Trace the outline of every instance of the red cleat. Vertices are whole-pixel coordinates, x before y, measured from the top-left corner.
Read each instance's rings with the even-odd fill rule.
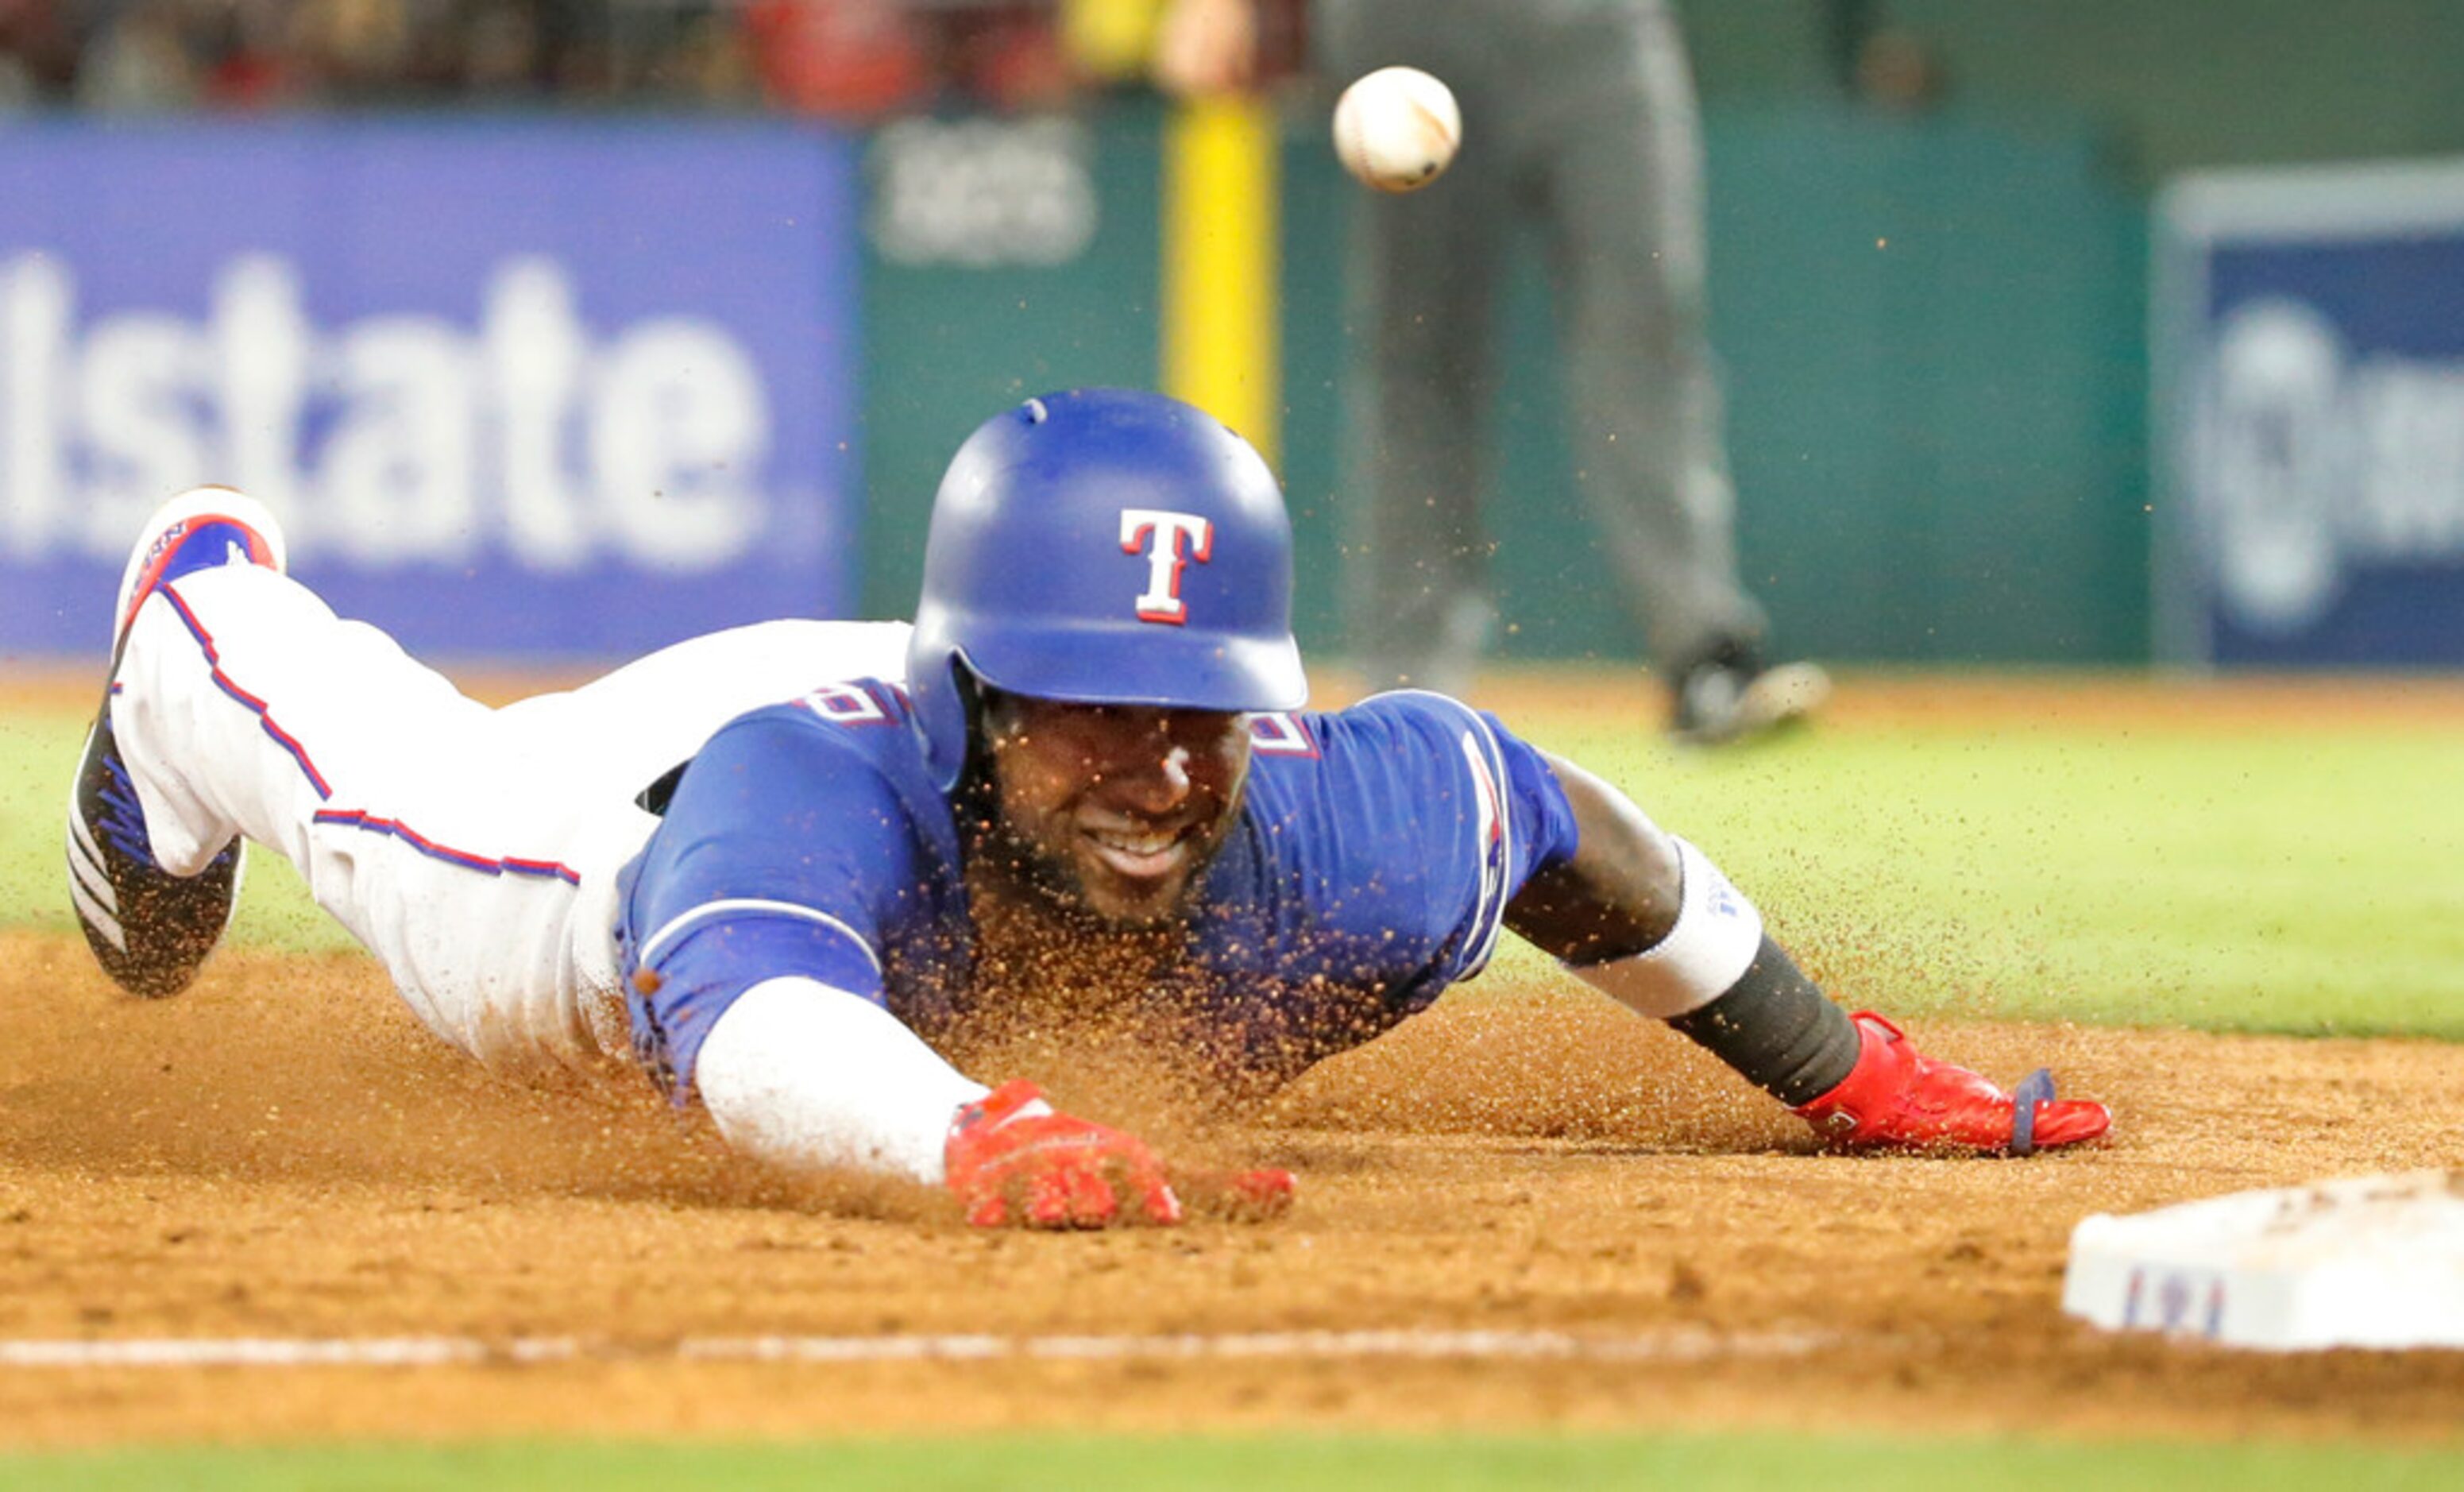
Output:
[[[2050,1073],[2039,1068],[2009,1094],[1973,1071],[1924,1057],[1890,1021],[1869,1011],[1854,1015],[1860,1038],[1860,1053],[1849,1075],[1829,1092],[1794,1110],[1837,1149],[1956,1150],[2015,1155],[2094,1140],[2110,1130],[2111,1113],[2101,1103],[2056,1099]]]

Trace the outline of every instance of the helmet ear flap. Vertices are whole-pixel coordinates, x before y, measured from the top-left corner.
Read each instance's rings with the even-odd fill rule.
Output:
[[[965,748],[959,770],[959,781],[968,783],[988,778],[991,764],[990,727],[986,717],[999,691],[992,689],[973,669],[962,655],[955,655],[950,662],[953,686],[964,722]]]

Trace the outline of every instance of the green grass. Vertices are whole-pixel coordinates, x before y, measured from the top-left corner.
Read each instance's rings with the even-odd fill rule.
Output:
[[[203,1492],[299,1492],[335,1487],[369,1492],[451,1487],[456,1492],[509,1492],[557,1484],[610,1492],[720,1486],[736,1492],[854,1485],[884,1492],[930,1488],[1136,1488],[1143,1492],[1251,1492],[1410,1486],[1417,1492],[1485,1492],[1504,1488],[1683,1488],[1687,1492],[1753,1492],[1781,1487],[1903,1492],[1921,1487],[2073,1487],[2123,1492],[2212,1488],[2257,1492],[2335,1486],[2342,1492],[2450,1488],[2464,1481],[2464,1453],[2301,1443],[2198,1445],[1957,1439],[1913,1444],[1872,1438],[1750,1437],[1298,1437],[1270,1438],[956,1437],[930,1443],[867,1441],[771,1446],[486,1444],[453,1447],[129,1450],[69,1456],[0,1457],[0,1483],[16,1492],[117,1492],[174,1487]]]
[[[2464,796],[2454,792],[2458,742],[2427,730],[2376,729],[2272,737],[2230,730],[2119,735],[2082,727],[2011,727],[1836,732],[1730,755],[1679,755],[1654,745],[1566,735],[1556,742],[1627,787],[1661,823],[1701,844],[1761,906],[1776,931],[1842,994],[1910,1013],[1977,1010],[2009,1016],[2211,1029],[2464,1036]]]
[[[1843,998],[1911,1015],[1961,1013],[2216,1029],[2464,1036],[2464,795],[2453,791],[2458,743],[2428,729],[2308,730],[2289,740],[2226,729],[2123,734],[2079,726],[1834,731],[1732,754],[1681,754],[1632,729],[1607,735],[1574,716],[1517,719],[1517,727],[1626,786],[1658,821],[1702,845],[1762,907],[1775,931]],[[68,932],[58,845],[62,797],[83,722],[67,716],[20,715],[0,723],[0,916]],[[301,950],[350,946],[275,856],[256,855],[235,940]]]

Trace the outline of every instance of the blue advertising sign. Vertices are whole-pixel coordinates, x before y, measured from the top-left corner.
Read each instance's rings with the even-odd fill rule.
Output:
[[[2181,663],[2259,667],[2464,667],[2464,164],[2224,172],[2191,178],[2168,189],[2160,205],[2155,303],[2160,488],[2168,497],[2155,594],[2159,656]]]
[[[524,657],[619,658],[715,626],[777,616],[846,614],[857,594],[857,202],[854,143],[827,130],[786,124],[539,121],[16,124],[0,134],[0,651],[99,655],[126,544],[160,499],[201,481],[239,486],[284,520],[295,572],[346,615],[381,624],[419,653]]]

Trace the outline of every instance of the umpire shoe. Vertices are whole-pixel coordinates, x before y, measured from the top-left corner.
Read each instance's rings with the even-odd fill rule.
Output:
[[[113,681],[83,747],[69,803],[66,854],[71,900],[91,949],[107,975],[140,997],[165,997],[185,989],[220,938],[235,905],[244,861],[244,844],[236,837],[194,876],[174,876],[157,866],[136,792],[113,732],[111,706],[127,630],[143,603],[166,582],[200,570],[234,563],[257,564],[281,574],[286,567],[283,538],[271,515],[257,502],[231,489],[208,487],[186,492],[157,510],[134,547],[120,585],[114,616]]]
[[[1758,736],[1804,720],[1827,702],[1832,687],[1828,672],[1817,664],[1800,661],[1767,665],[1752,644],[1726,638],[1675,673],[1670,684],[1673,703],[1670,730],[1675,739],[1694,745],[1718,745]]]

